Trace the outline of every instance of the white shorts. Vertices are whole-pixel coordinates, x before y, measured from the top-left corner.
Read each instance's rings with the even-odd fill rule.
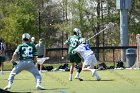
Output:
[[[47,59],[48,61],[49,57],[46,57],[42,58],[37,58],[37,63],[39,64],[43,64]]]
[[[97,63],[97,60],[94,54],[90,55],[87,57],[86,58],[84,61],[85,66],[86,65],[91,65],[89,66],[94,65],[98,64]]]

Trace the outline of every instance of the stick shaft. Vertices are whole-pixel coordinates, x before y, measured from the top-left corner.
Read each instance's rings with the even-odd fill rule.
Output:
[[[93,36],[88,39],[87,41],[88,41],[101,33],[107,29],[109,28],[104,28],[104,29],[97,33]]]

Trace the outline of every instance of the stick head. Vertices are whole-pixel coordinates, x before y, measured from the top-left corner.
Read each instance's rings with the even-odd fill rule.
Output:
[[[106,29],[112,29],[114,27],[114,23],[110,22],[108,22],[110,23],[106,25]]]

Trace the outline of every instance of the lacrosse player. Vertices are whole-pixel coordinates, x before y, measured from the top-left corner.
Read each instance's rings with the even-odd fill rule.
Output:
[[[46,48],[44,42],[43,44],[43,39],[39,39],[39,43],[35,45],[35,46],[37,50],[37,57],[40,58],[46,57]],[[40,66],[39,69],[40,74],[42,72],[43,64],[45,62],[43,62],[39,64],[38,63],[36,63],[36,67],[38,68],[38,64]]]
[[[0,42],[0,62],[1,74],[4,74],[3,69],[4,67],[5,55],[6,46],[5,45],[2,41],[1,39]]]
[[[18,56],[19,56],[19,62],[12,70],[9,76],[8,81],[8,85],[3,89],[6,90],[7,90],[11,88],[13,81],[15,76],[21,72],[21,71],[26,70],[32,73],[34,76],[36,80],[36,88],[42,90],[46,89],[40,85],[41,83],[41,78],[42,80],[41,76],[38,71],[33,62],[34,62],[38,61],[36,59],[36,49],[34,45],[30,43],[30,35],[28,33],[24,33],[22,36],[22,39],[23,43],[19,45],[18,46],[13,54],[12,58],[10,62],[15,62]]]
[[[87,45],[85,38],[80,38],[79,43],[80,41],[80,45],[78,47],[73,50],[74,55],[76,53],[80,54],[80,55],[84,60],[83,66],[82,69],[84,71],[88,70],[92,72],[92,76],[95,76],[96,77],[96,81],[97,79],[99,82],[100,78],[95,69],[94,70],[94,65],[98,64],[97,63],[96,57],[95,56],[89,45],[88,43]]]
[[[71,64],[70,71],[70,75],[69,80],[72,81],[72,76],[74,68],[75,63],[74,65],[75,62],[78,66],[79,67],[76,74],[75,79],[83,80],[79,77],[81,76],[79,75],[82,69],[82,64],[81,59],[77,53],[73,54],[72,52],[74,48],[75,49],[79,44],[79,40],[81,36],[81,32],[79,28],[74,28],[73,30],[73,34],[75,35],[69,36],[69,37],[65,42],[64,44],[67,44],[68,48],[68,58]]]

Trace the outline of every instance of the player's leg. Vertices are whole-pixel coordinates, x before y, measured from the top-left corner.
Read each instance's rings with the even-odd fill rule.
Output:
[[[1,66],[1,72],[2,76],[4,73],[3,71],[4,67],[4,63],[2,61]]]
[[[32,73],[34,76],[36,80],[36,88],[42,90],[46,89],[40,85],[42,80],[41,75],[40,76],[39,72],[36,67],[35,67],[33,62],[32,61],[28,63],[28,68],[26,70]]]
[[[35,63],[35,66],[39,71],[38,67],[38,63]]]
[[[0,64],[1,74],[3,74],[3,62],[0,62]]]
[[[12,70],[10,73],[8,80],[8,85],[3,89],[6,90],[7,90],[11,88],[14,78],[17,74],[21,72],[24,68],[23,68],[25,63],[23,62],[19,62]]]
[[[42,72],[43,64],[40,64],[40,74]]]
[[[84,65],[88,65],[88,67],[83,69],[88,69],[92,72],[92,76],[95,76],[98,81],[100,80],[100,78],[96,70],[95,68],[94,70],[94,65],[98,64],[97,63],[97,60],[95,56],[96,55],[92,55],[88,56],[84,63],[86,64]]]
[[[74,58],[76,63],[77,65],[78,63],[78,67],[77,72],[75,78],[75,79],[79,79],[82,80],[80,77],[80,73],[82,69],[82,64],[81,59],[78,54],[75,54]]]
[[[37,63],[37,67],[39,71],[40,74],[42,72],[43,64],[44,63],[40,64],[42,63],[38,64]],[[43,58],[43,55],[39,56],[37,57],[39,58]],[[38,68],[38,66],[39,66],[39,67]]]
[[[0,63],[1,73],[3,76],[4,73],[3,71],[4,65],[3,61],[4,63],[4,58],[2,57],[0,57]]]
[[[69,80],[72,81],[72,76],[74,68],[74,63],[71,63],[70,69],[70,73]]]
[[[77,74],[76,72],[75,79],[81,78],[80,77],[80,73],[82,69],[82,62],[80,62],[79,64],[78,62]]]
[[[70,71],[69,80],[72,81],[72,76],[74,68],[74,59],[73,55],[68,54],[68,58],[70,62],[71,66],[70,67]]]

